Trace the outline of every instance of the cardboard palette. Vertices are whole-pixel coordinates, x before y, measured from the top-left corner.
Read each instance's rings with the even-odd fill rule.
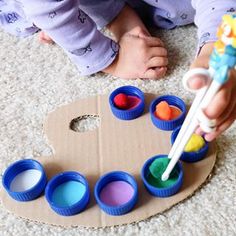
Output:
[[[37,160],[44,166],[48,179],[60,172],[67,171],[78,171],[86,177],[90,185],[91,195],[90,203],[83,212],[74,216],[66,217],[58,215],[51,209],[43,195],[34,201],[26,202],[17,202],[10,198],[5,191],[1,192],[0,197],[5,207],[10,211],[24,218],[31,220],[56,225],[71,226],[101,227],[124,224],[142,220],[168,209],[193,194],[205,181],[211,172],[216,160],[216,151],[214,143],[210,145],[210,149],[206,158],[199,162],[191,164],[183,163],[184,171],[184,182],[180,192],[173,196],[166,198],[157,198],[150,195],[143,186],[140,175],[141,170],[143,165],[146,160],[158,154],[168,154],[171,146],[170,141],[171,132],[162,131],[157,129],[152,123],[148,111],[149,106],[151,102],[158,95],[150,94],[145,94],[146,107],[143,115],[135,120],[127,121],[117,120],[110,111],[107,95],[83,99],[59,108],[55,111],[49,114],[44,126],[48,139],[54,150],[54,155],[49,157],[41,157]],[[93,194],[93,189],[95,184],[99,177],[108,172],[117,170],[125,171],[133,175],[138,182],[139,192],[139,199],[137,205],[130,213],[120,216],[110,216],[101,211],[95,201]],[[98,128],[92,131],[82,132],[76,132],[70,129],[70,124],[73,119],[88,115],[98,115],[100,119],[100,124]]]

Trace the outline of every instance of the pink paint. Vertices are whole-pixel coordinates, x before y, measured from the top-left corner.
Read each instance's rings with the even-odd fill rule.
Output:
[[[135,96],[128,95],[127,98],[128,96],[128,109],[127,107],[128,110],[132,109],[136,107],[141,103],[141,99]]]
[[[130,201],[134,194],[134,190],[132,186],[126,182],[124,181],[114,181],[109,183],[101,190],[100,194],[100,198],[102,202],[110,206],[117,206],[122,205]]]

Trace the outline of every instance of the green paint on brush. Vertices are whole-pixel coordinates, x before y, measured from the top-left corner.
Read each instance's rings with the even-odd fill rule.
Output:
[[[179,173],[176,167],[173,170],[170,175],[168,180],[166,181],[162,181],[161,178],[162,175],[166,169],[170,161],[170,159],[168,158],[156,158],[149,167],[149,169],[150,173],[148,174],[147,179],[148,183],[154,186],[154,187],[163,188],[170,187],[174,185],[178,179],[179,175]]]

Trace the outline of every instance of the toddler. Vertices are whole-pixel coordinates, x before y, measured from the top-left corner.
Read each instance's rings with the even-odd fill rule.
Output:
[[[160,39],[151,36],[137,14],[136,11],[144,18],[158,27],[169,29],[194,22],[198,28],[198,49],[197,56],[190,68],[201,67],[208,68],[209,57],[213,48],[213,43],[216,39],[216,32],[223,15],[236,10],[236,0],[191,0],[129,0],[125,1],[121,0],[20,0],[0,0],[0,21],[3,28],[9,32],[19,36],[25,37],[36,32],[40,29],[47,33],[41,33],[41,39],[49,42],[51,37],[62,48],[77,66],[82,75],[88,75],[100,71],[124,78],[139,78],[156,79],[165,75],[168,63],[167,52],[163,43]],[[236,74],[234,70],[230,72],[228,81],[217,94],[209,106],[204,112],[211,119],[216,119],[217,131],[205,135],[206,141],[211,141],[234,122],[236,115]],[[195,77],[190,82],[190,87],[197,88],[204,86],[207,81],[201,77]],[[106,25],[115,37],[115,41],[105,36],[98,30]]]

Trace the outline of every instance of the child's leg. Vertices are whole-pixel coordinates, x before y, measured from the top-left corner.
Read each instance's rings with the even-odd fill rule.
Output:
[[[80,1],[76,0],[65,0],[61,1],[43,0],[20,0],[23,4],[26,13],[38,27],[47,33],[58,45],[62,47],[75,64],[77,65],[80,72],[85,75],[94,73],[100,71],[105,68],[113,62],[118,52],[118,48],[117,44],[97,30],[95,23],[91,19],[91,18],[80,9]],[[112,3],[117,6],[115,9],[121,8],[125,5],[119,2],[121,1],[109,1],[112,9]],[[98,4],[101,12],[102,8],[103,7]]]
[[[32,25],[34,24],[26,18],[22,5],[17,1],[9,1],[1,0],[0,3],[0,27],[1,27],[6,31],[11,34],[15,35],[19,37],[26,37],[33,34],[39,30],[36,26]]]
[[[124,6],[124,1],[120,0],[119,1],[115,0],[80,0],[80,9],[88,15],[95,23],[98,29],[100,29],[108,25],[119,13],[123,8]],[[83,19],[83,15],[81,15],[80,17],[82,21]]]
[[[158,27],[167,29],[171,29],[176,27],[177,26],[187,25],[188,24],[193,23],[194,19],[195,11],[191,4],[191,0],[157,0],[159,1],[153,0],[143,0],[145,1],[137,0],[126,0],[130,5],[138,9],[138,12],[148,18],[150,23],[153,24]],[[145,15],[143,12],[145,8]]]
[[[115,0],[113,5],[111,8],[111,1],[103,0],[92,0],[80,0],[80,9],[82,10],[80,15],[79,16],[79,17],[82,22],[86,20],[86,15],[87,15],[93,20],[96,25],[98,29],[101,29],[109,24],[117,15],[119,11],[121,11],[123,4],[119,3],[118,4]],[[39,33],[39,38],[41,42],[44,42],[49,43],[53,40],[43,31]],[[109,9],[109,11],[106,10]]]
[[[21,0],[24,5],[26,12],[37,26],[46,32],[57,44],[61,46],[77,66],[82,74],[87,75],[100,71],[104,71],[109,67],[108,73],[125,78],[158,78],[160,73],[156,71],[156,67],[161,67],[167,65],[166,51],[163,47],[162,43],[158,39],[147,36],[138,37],[139,35],[126,34],[126,37],[119,41],[121,47],[115,42],[98,31],[97,27],[93,20],[82,10],[84,7],[80,0],[65,0],[61,1],[43,0]],[[90,7],[92,7],[99,20],[99,11],[102,18],[101,22],[109,22],[118,17],[122,13],[126,13],[124,5],[124,1],[110,0],[97,1],[91,0],[86,1]],[[122,31],[129,28],[132,15],[126,14],[126,23],[121,25]],[[92,1],[95,5],[90,5]],[[95,15],[91,18],[95,19]],[[90,8],[87,9],[88,13]]]
[[[193,23],[194,19],[195,11],[192,6],[191,4],[191,0],[174,0],[176,1],[170,0],[161,0],[163,1],[159,1],[157,6],[153,12],[152,17],[153,17],[153,21],[156,26],[167,29],[171,29],[177,27],[177,26],[181,26]]]

